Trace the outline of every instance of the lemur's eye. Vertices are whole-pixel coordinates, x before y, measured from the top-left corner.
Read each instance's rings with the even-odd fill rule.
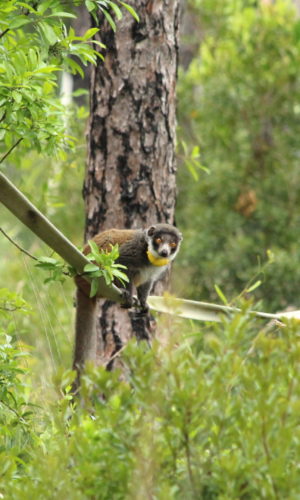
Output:
[[[162,244],[162,239],[160,238],[156,238],[155,241],[155,243],[159,245],[161,242]]]
[[[177,244],[176,242],[171,242],[170,245],[171,248],[176,248]]]

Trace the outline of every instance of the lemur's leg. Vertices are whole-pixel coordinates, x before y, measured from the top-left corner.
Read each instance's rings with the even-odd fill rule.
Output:
[[[151,281],[148,281],[137,287],[137,293],[140,305],[143,313],[147,313],[149,311],[149,307],[147,303],[147,299],[149,295],[151,289],[152,283]]]

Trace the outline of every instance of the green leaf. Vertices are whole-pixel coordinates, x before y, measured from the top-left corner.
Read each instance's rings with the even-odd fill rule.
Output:
[[[95,3],[89,0],[85,0],[85,4],[86,6],[88,11],[91,12],[95,10],[96,9],[96,5],[94,4]]]
[[[122,19],[122,13],[119,7],[113,2],[109,1],[109,5],[116,15],[116,16],[118,20]]]
[[[83,88],[80,88],[78,89],[73,92],[72,91],[72,96],[74,97],[78,97],[84,95],[89,95],[89,94],[88,90]]]
[[[99,280],[97,277],[96,279],[92,279],[91,285],[90,296],[91,297],[97,296],[96,295],[98,291],[99,285]]]
[[[229,303],[228,302],[224,294],[220,288],[216,283],[214,286],[214,287],[219,297],[225,305]]]
[[[88,240],[88,244],[90,248],[92,253],[96,256],[98,256],[100,254],[98,245],[92,240]]]
[[[99,32],[99,29],[97,28],[91,28],[87,30],[82,38],[83,41],[85,41],[91,38],[98,32]]]
[[[255,290],[257,288],[262,284],[262,281],[261,280],[257,280],[253,285],[246,289],[246,292],[250,293],[251,292]]]
[[[32,13],[36,14],[38,12],[32,7],[33,6],[29,4],[24,2],[17,2],[17,5],[23,7],[28,10]]]
[[[129,280],[128,276],[124,273],[116,269],[113,269],[113,276],[118,278],[122,281],[127,282],[129,282]]]
[[[31,22],[32,22],[31,19],[26,16],[21,16],[23,15],[19,16],[18,16],[9,23],[9,29],[15,29],[25,25]]]
[[[20,92],[14,91],[12,92],[12,96],[16,103],[20,103],[22,100],[22,94]]]
[[[129,5],[126,3],[122,1],[118,2],[131,14],[134,19],[138,22],[140,21],[139,17],[135,10]]]
[[[51,26],[48,23],[44,22],[40,22],[39,25],[39,27],[41,31],[44,35],[46,39],[49,43],[50,45],[54,45],[57,41],[57,36],[55,32]]]
[[[65,62],[69,67],[73,75],[74,74],[80,74],[81,77],[84,78],[84,72],[80,65],[77,62],[70,58],[66,58]]]
[[[103,9],[101,9],[107,20],[114,32],[116,31],[116,25],[114,21],[109,13],[109,12],[102,8]]]
[[[127,266],[120,264],[115,263],[111,266],[114,268],[120,268],[127,269]]]
[[[60,262],[58,260],[50,257],[42,256],[38,258],[38,261],[41,263],[45,263],[55,265]]]
[[[199,146],[194,146],[192,150],[191,157],[195,159],[199,158],[200,152]]]
[[[99,271],[99,267],[97,265],[90,263],[92,264],[86,264],[84,267],[84,272],[88,272],[87,273]]]
[[[76,19],[76,16],[73,14],[69,12],[57,12],[47,15],[47,17],[54,17],[65,18],[71,18]]]
[[[32,74],[37,74],[42,73],[40,74],[46,73],[46,74],[55,72],[59,71],[63,71],[61,70],[63,69],[57,66],[51,65],[53,66],[46,66],[38,69],[32,72]]]
[[[102,48],[106,49],[106,45],[102,43],[97,40],[93,40],[93,44],[97,45]]]
[[[104,278],[106,283],[108,286],[111,285],[112,281],[112,278],[107,270],[104,270],[103,273]]]

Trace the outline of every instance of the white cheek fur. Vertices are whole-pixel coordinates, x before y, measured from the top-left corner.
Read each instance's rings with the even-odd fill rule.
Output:
[[[157,258],[161,258],[161,257],[156,251],[153,246],[153,243],[151,239],[149,239],[148,242],[148,248],[152,255]]]
[[[150,238],[148,241],[148,248],[152,255],[157,258],[161,258],[161,255],[154,249],[152,240]],[[165,247],[168,251],[168,257],[166,257],[170,260],[173,260],[177,254],[179,249],[179,245],[174,253],[169,253],[171,252],[169,244],[165,243],[162,248]]]

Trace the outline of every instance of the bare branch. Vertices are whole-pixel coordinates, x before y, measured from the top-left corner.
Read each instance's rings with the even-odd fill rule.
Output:
[[[9,28],[5,29],[1,34],[0,32],[0,40],[9,30]]]
[[[0,231],[11,243],[23,253],[30,257],[32,259],[36,261],[38,261],[38,259],[27,251],[17,244],[13,239],[9,237],[7,233],[0,227]]]
[[[24,138],[20,138],[4,155],[0,160],[0,165],[9,155],[19,144],[23,139]]]

